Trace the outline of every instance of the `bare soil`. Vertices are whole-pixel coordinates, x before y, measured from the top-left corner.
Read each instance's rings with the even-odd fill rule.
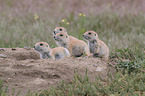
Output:
[[[32,92],[33,91],[47,90],[52,86],[58,85],[58,81],[59,82],[63,80],[70,82],[73,80],[74,72],[74,71],[83,76],[84,76],[87,67],[89,78],[90,76],[90,80],[94,80],[95,78],[95,76],[100,75],[100,76],[105,78],[106,77],[107,69],[109,69],[106,62],[103,61],[99,58],[95,58],[91,57],[89,58],[85,57],[73,58],[68,58],[61,60],[54,61],[54,60],[45,59],[41,59],[39,58],[39,54],[34,50],[30,48],[1,48],[0,51],[0,80],[1,78],[4,82],[4,86],[7,86],[8,84],[8,93],[10,93],[11,95],[12,89],[13,88],[15,88],[16,93],[17,92],[20,90],[21,90],[21,94],[26,94],[30,88]]]

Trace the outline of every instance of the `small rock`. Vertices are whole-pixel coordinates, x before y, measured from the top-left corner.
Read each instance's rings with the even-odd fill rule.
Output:
[[[1,54],[0,53],[0,58],[6,58],[6,56]]]
[[[32,60],[28,62],[33,63],[36,61]]]
[[[102,67],[97,67],[96,71],[103,71],[105,69]]]
[[[31,49],[30,47],[24,47],[24,49],[28,50],[32,50]]]
[[[93,66],[98,66],[98,64],[93,64]]]
[[[37,78],[36,79],[30,82],[30,84],[35,84],[36,85],[43,84],[47,84],[47,81],[43,79]]]
[[[18,86],[17,82],[16,84],[13,85]]]
[[[54,62],[49,62],[51,64]]]
[[[56,74],[52,74],[53,77],[56,78],[60,78],[60,76]]]

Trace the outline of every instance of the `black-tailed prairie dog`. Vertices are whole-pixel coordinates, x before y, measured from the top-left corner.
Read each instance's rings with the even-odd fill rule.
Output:
[[[88,46],[84,41],[76,39],[74,40],[70,40],[70,36],[67,35],[69,34],[63,33],[57,33],[55,37],[54,35],[54,38],[60,45],[61,46],[66,48],[69,49],[70,52],[72,56],[77,57],[79,57],[83,55],[90,56],[90,51]]]
[[[93,31],[88,31],[83,34],[83,38],[88,42],[88,45],[90,49],[90,52],[93,53],[94,56],[98,56],[103,58],[103,59],[107,61],[109,57],[109,49],[105,43],[99,39],[97,33]]]
[[[55,60],[62,59],[68,57],[70,57],[70,53],[69,53],[68,49],[67,49],[63,47],[57,47],[52,49],[50,48],[48,43],[44,42],[39,42],[34,45],[34,49],[39,52],[40,56],[40,58],[45,59],[49,58]]]
[[[54,36],[58,33],[66,33],[67,35],[67,32],[65,28],[63,27],[57,27],[54,29],[53,36]],[[70,40],[74,40],[77,39],[78,41],[78,39],[72,36],[69,36]],[[59,47],[59,45],[56,40],[56,43]]]

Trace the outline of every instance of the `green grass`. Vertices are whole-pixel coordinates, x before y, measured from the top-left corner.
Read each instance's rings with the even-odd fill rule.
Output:
[[[88,77],[87,76],[87,75],[83,78],[80,76],[76,74],[74,75],[74,79],[71,84],[69,84],[66,82],[61,82],[60,85],[54,88],[52,88],[47,91],[42,91],[39,95],[39,96],[43,96],[45,93],[48,96],[48,95],[52,95],[52,94],[56,96],[64,95],[73,96],[73,95],[76,96],[80,95],[81,96],[102,96],[106,95],[108,96],[112,95],[117,96],[122,96],[126,95],[135,96],[140,94],[145,94],[145,93],[143,93],[145,88],[144,84],[145,82],[145,75],[141,74],[137,74],[133,73],[129,75],[128,74],[124,75],[123,75],[120,73],[116,73],[113,77],[110,75],[107,76],[109,77],[105,80],[100,78],[101,77],[96,77],[96,80],[92,82],[90,82]]]
[[[44,96],[53,95],[58,96],[63,95],[74,96],[78,95],[85,96],[101,95],[112,96],[136,96],[145,95],[145,59],[144,61],[145,55],[145,13],[140,11],[138,13],[134,10],[131,12],[127,10],[122,13],[121,9],[119,10],[112,10],[109,8],[103,9],[97,13],[94,13],[94,11],[83,13],[87,16],[78,16],[78,14],[71,12],[66,13],[63,7],[56,11],[55,7],[54,9],[56,12],[51,12],[51,14],[47,14],[47,11],[42,11],[40,10],[35,12],[21,13],[25,11],[23,10],[18,14],[14,15],[11,9],[16,3],[7,0],[7,8],[2,11],[0,15],[0,47],[12,48],[13,47],[33,47],[34,44],[40,41],[48,42],[51,47],[57,47],[53,39],[52,33],[55,27],[62,26],[66,28],[68,32],[68,34],[85,41],[82,37],[83,33],[89,30],[93,30],[97,32],[100,39],[105,42],[108,46],[110,50],[110,61],[115,60],[115,64],[109,63],[108,65],[113,67],[116,72],[112,77],[108,71],[108,77],[106,80],[96,77],[96,81],[89,81],[87,74],[84,78],[76,74],[74,75],[74,79],[71,84],[66,83],[68,82],[62,81],[57,87],[53,87],[48,90],[43,91],[39,93],[35,92],[28,92],[27,96]],[[3,87],[2,81],[0,81],[0,96],[6,96],[7,88]],[[34,13],[37,13],[40,19],[36,20],[34,19]],[[61,16],[53,16],[56,14],[64,14]],[[62,18],[68,21],[66,22],[61,22]],[[54,7],[55,1],[56,0],[52,1],[51,2]],[[69,21],[69,25],[65,24]],[[113,59],[115,56],[117,59]]]
[[[110,52],[112,52],[116,49],[125,48],[132,48],[139,47],[144,48],[145,42],[144,44],[145,38],[144,39],[145,31],[145,14],[141,13],[137,15],[136,15],[129,13],[124,14],[123,16],[118,13],[110,11],[103,12],[92,16],[88,14],[86,17],[82,17],[78,16],[74,17],[73,13],[69,16],[65,18],[70,23],[69,25],[63,24],[62,25],[61,19],[56,21],[52,22],[48,19],[49,20],[43,20],[43,18],[38,20],[34,20],[34,18],[33,14],[28,14],[27,17],[19,16],[16,18],[11,18],[10,21],[7,17],[3,17],[1,22],[0,23],[0,41],[1,39],[0,46],[3,47],[32,47],[36,42],[43,41],[48,42],[50,46],[55,47],[55,43],[53,39],[52,33],[55,27],[60,25],[65,27],[67,30],[69,35],[71,35],[82,40],[83,40],[82,35],[85,31],[92,30],[96,31],[98,34],[100,39],[102,40],[109,46]]]
[[[120,72],[115,73],[113,76],[108,72],[108,77],[105,79],[103,79],[100,77],[99,76],[95,78],[95,81],[89,81],[89,79],[87,73],[86,74],[86,75],[82,77],[82,76],[75,73],[74,75],[74,79],[70,82],[72,83],[68,83],[64,81],[61,81],[58,86],[54,87],[52,87],[48,90],[42,90],[42,91],[38,93],[39,92],[31,92],[30,89],[26,95],[27,96],[144,96],[145,94],[145,90],[144,92],[145,86],[145,74],[144,74],[141,72],[137,74],[135,73],[127,74],[127,72],[123,75],[120,70]],[[1,95],[2,96],[7,96],[4,90],[1,88],[2,91],[0,91]],[[14,96],[14,90],[13,93],[12,92],[11,96]],[[19,96],[20,94],[21,93],[17,93],[18,95]]]

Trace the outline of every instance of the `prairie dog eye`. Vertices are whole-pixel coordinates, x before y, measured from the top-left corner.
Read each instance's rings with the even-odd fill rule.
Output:
[[[57,34],[55,32],[54,30],[54,34]]]
[[[95,35],[96,37],[96,34]]]
[[[90,32],[87,34],[91,35],[93,33]]]
[[[41,46],[43,46],[42,42],[40,45]]]
[[[68,36],[65,37],[68,38]]]
[[[55,36],[54,37],[55,39]]]
[[[59,30],[62,31],[62,29]]]
[[[63,36],[63,34],[60,34],[60,36]]]

